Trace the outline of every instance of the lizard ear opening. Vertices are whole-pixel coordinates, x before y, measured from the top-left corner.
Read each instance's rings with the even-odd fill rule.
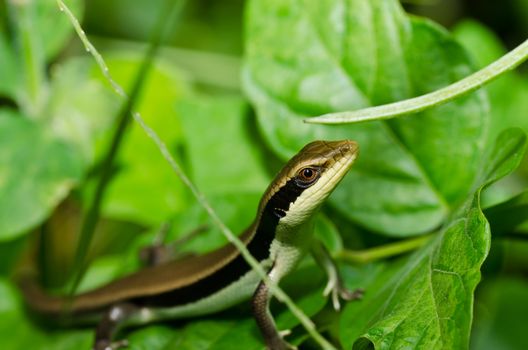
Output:
[[[280,219],[286,216],[286,212],[282,209],[278,208],[274,208],[274,211],[273,211],[276,216]]]

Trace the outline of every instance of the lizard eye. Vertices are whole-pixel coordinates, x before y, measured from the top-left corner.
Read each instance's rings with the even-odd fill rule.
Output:
[[[298,173],[298,177],[302,182],[306,183],[310,183],[314,181],[317,177],[319,173],[318,169],[313,168],[309,167],[306,167],[301,169]]]

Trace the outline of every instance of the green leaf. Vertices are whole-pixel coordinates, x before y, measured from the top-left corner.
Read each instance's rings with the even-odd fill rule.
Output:
[[[17,89],[17,103],[27,116],[33,119],[41,119],[45,111],[48,94],[48,85],[46,79],[46,63],[56,56],[63,47],[73,29],[67,17],[60,12],[56,1],[50,0],[37,0],[33,1],[11,2],[7,4],[9,11],[14,39],[14,48],[16,52],[17,71],[20,75],[20,81],[23,85],[22,89]],[[81,0],[67,0],[68,5],[72,7],[75,13],[79,13],[82,5]]]
[[[188,195],[184,186],[174,173],[153,142],[136,123],[131,123],[122,143],[117,162],[118,169],[107,190],[103,207],[103,211],[106,216],[151,225],[157,225],[187,206]],[[179,71],[165,61],[157,61],[153,66],[143,87],[135,110],[139,112],[147,124],[155,130],[177,159],[182,146],[182,141],[180,121],[175,108],[177,101],[186,94],[189,88]],[[106,58],[109,68],[117,82],[122,86],[126,87],[130,85],[130,80],[135,74],[142,59],[142,55],[122,52],[113,54]],[[100,143],[100,149],[107,147],[108,139]]]
[[[261,159],[261,151],[251,136],[246,113],[247,106],[240,97],[179,97],[173,92],[168,92],[167,101],[158,101],[160,93],[150,97],[150,101],[143,99],[143,104],[150,105],[153,110],[145,110],[143,118],[153,118],[153,128],[166,134],[165,139],[178,144],[178,155],[182,155],[191,178],[205,194],[220,216],[234,232],[242,232],[254,219],[260,197],[269,181]],[[133,129],[138,133],[127,136],[120,162],[121,167],[113,182],[107,201],[106,214],[110,216],[126,216],[133,220],[137,220],[158,225],[160,221],[170,218],[174,225],[166,241],[172,241],[204,224],[209,224],[210,229],[183,247],[179,247],[183,251],[204,252],[226,243],[226,239],[214,225],[201,206],[188,198],[186,192],[174,199],[183,204],[176,210],[169,210],[164,202],[168,195],[164,182],[170,187],[182,186],[179,179],[149,140],[140,129]],[[161,80],[167,72],[163,65],[152,84],[170,84]],[[161,119],[170,113],[175,114],[170,122],[175,124],[173,130],[164,126],[168,119]],[[151,171],[156,180],[139,178],[137,173]],[[119,212],[116,207],[122,203],[129,205],[128,210]],[[152,235],[140,238],[144,244],[151,243]],[[120,63],[119,69],[128,69]],[[141,147],[149,148],[142,152]],[[180,120],[183,126],[180,131]],[[118,193],[117,188],[124,190]]]
[[[240,96],[230,96],[214,97],[199,96],[181,101],[177,107],[182,123],[183,134],[187,148],[187,157],[192,177],[195,183],[206,195],[230,192],[252,192],[263,193],[270,180],[264,167],[265,161],[264,156],[250,129],[251,120],[246,102]]]
[[[68,40],[74,32],[73,28],[70,21],[64,13],[60,11],[56,0],[36,0],[36,16],[34,25],[36,29],[35,32],[40,35],[39,41],[43,46],[45,57],[49,60],[55,57],[65,46]],[[83,10],[83,1],[79,0],[62,0],[81,22]]]
[[[407,258],[400,259],[396,267],[387,268],[387,272],[379,273],[367,288],[365,298],[359,303],[348,304],[344,311],[341,326],[341,337],[344,348],[364,349],[372,346],[376,349],[397,349],[408,347],[419,349],[468,349],[473,309],[473,292],[480,279],[480,268],[488,253],[490,244],[490,232],[488,223],[480,208],[480,193],[482,189],[512,171],[518,166],[526,148],[526,135],[517,129],[507,131],[500,135],[494,148],[489,154],[488,160],[480,171],[474,194],[460,212],[434,240]]]
[[[98,68],[91,58],[85,57],[70,59],[54,67],[51,73],[51,90],[48,109],[49,117],[46,121],[56,136],[61,138],[77,148],[77,153],[86,163],[91,165],[95,161],[96,141],[100,139],[112,129],[114,118],[118,111],[119,100],[114,93],[110,91],[95,73],[98,72]]]
[[[267,141],[282,158],[289,157],[306,143],[315,139],[353,139],[359,141],[361,154],[353,171],[348,175],[332,197],[332,204],[349,218],[369,228],[386,234],[403,236],[420,233],[437,227],[454,207],[464,200],[472,189],[482,156],[488,121],[486,97],[480,92],[415,116],[388,121],[335,127],[303,124],[301,118],[330,112],[356,109],[403,99],[435,90],[470,74],[472,69],[464,51],[440,28],[420,18],[407,18],[396,0],[361,1],[353,0],[307,2],[276,0],[272,1],[254,0],[249,3],[246,20],[246,63],[244,75],[244,87],[256,108],[260,127]]]
[[[489,136],[490,143],[492,143],[500,132],[511,127],[521,127],[528,133],[528,119],[525,117],[528,113],[528,101],[526,97],[528,93],[528,81],[516,71],[505,74],[484,88],[489,92],[491,117],[491,126]],[[478,68],[482,68],[488,64],[499,58],[507,52],[506,49],[500,40],[490,29],[475,21],[470,20],[466,20],[455,26],[453,34],[470,53],[477,63]]]
[[[319,213],[316,217],[315,222],[314,232],[315,238],[320,240],[328,250],[329,252],[333,253],[337,253],[343,251],[343,244],[342,239],[339,232],[337,228],[329,218],[323,214]]]
[[[174,327],[153,325],[134,332],[128,337],[132,349],[139,350],[170,350],[174,349],[183,350],[209,349],[222,350],[260,350],[264,348],[259,331],[253,318],[249,317],[223,317],[215,319],[214,318],[194,320],[176,329]]]
[[[0,279],[0,337],[2,337],[2,347],[6,349],[15,350],[33,349],[38,350],[54,349],[55,350],[88,349],[92,340],[92,335],[90,330],[78,330],[72,331],[56,330],[52,330],[40,327],[36,323],[31,321],[27,316],[21,302],[17,296],[16,290],[10,283],[3,279]],[[46,319],[48,326],[50,321]]]
[[[71,146],[56,138],[43,128],[36,124],[25,119],[20,115],[5,110],[0,112],[0,241],[11,239],[38,225],[69,192],[69,191],[80,179],[84,165],[78,157]]]
[[[491,63],[499,58],[506,53],[506,49],[502,44],[498,36],[490,29],[483,25],[483,24],[471,19],[464,19],[458,23],[453,29],[453,36],[463,45],[465,49],[469,51],[479,68],[481,68]],[[501,80],[509,80],[509,74],[501,78]],[[494,83],[487,86],[491,86],[495,84],[495,81]]]

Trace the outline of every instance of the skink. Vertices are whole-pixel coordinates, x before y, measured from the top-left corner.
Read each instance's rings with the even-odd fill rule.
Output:
[[[122,326],[136,325],[159,320],[183,318],[208,314],[220,311],[251,297],[253,313],[267,347],[273,350],[292,349],[278,331],[268,308],[271,295],[266,285],[250,267],[232,243],[204,255],[188,257],[146,268],[94,290],[78,295],[72,299],[48,295],[40,288],[31,274],[23,274],[17,279],[29,308],[45,315],[60,315],[66,308],[72,316],[100,315],[100,321],[95,333],[94,350],[116,349],[126,343],[123,341],[113,341],[115,332]],[[349,170],[358,155],[358,146],[353,140],[337,141],[315,141],[308,144],[286,164],[266,190],[260,202],[254,222],[239,236],[250,252],[268,272],[269,278],[277,283],[294,268],[303,255],[317,246],[312,243],[312,219],[316,211]],[[330,276],[327,291],[333,293],[334,303],[338,307],[337,296],[349,299],[355,296],[340,285],[334,264],[325,259],[325,253],[319,250],[317,257]]]

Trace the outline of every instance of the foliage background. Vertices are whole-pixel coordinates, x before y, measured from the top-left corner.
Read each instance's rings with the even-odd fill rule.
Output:
[[[403,347],[408,339],[419,339],[417,348],[443,347],[434,342],[441,336],[459,342],[450,348],[465,348],[464,327],[471,327],[471,349],[525,349],[528,345],[524,332],[528,301],[527,199],[522,196],[512,205],[494,206],[528,188],[528,163],[525,158],[518,171],[483,192],[483,204],[491,224],[492,240],[488,239],[473,195],[479,196],[480,186],[498,175],[484,169],[497,158],[488,154],[500,132],[513,125],[528,131],[528,84],[524,65],[471,96],[419,117],[383,124],[402,140],[406,147],[395,147],[377,124],[325,128],[300,125],[298,117],[321,114],[334,109],[350,109],[405,98],[443,86],[492,61],[524,40],[528,32],[528,1],[456,0],[403,2],[404,9],[414,15],[423,16],[447,28],[451,33],[415,16],[410,23],[393,1],[377,1],[370,11],[387,16],[369,30],[349,28],[342,38],[325,18],[324,6],[300,8],[286,1],[288,12],[273,1],[199,1],[188,1],[168,35],[138,99],[136,108],[163,140],[233,231],[242,230],[251,219],[260,194],[282,162],[309,139],[329,137],[358,138],[362,146],[361,161],[320,216],[316,231],[336,254],[344,247],[356,251],[410,239],[446,227],[440,235],[416,253],[355,266],[343,265],[348,287],[367,287],[365,302],[348,305],[340,319],[327,310],[320,295],[324,280],[310,261],[305,261],[298,272],[285,282],[285,288],[316,321],[326,336],[347,348],[361,348],[366,338],[378,349]],[[91,329],[60,330],[32,323],[21,306],[20,296],[9,277],[15,265],[37,236],[40,240],[39,263],[44,284],[59,291],[70,277],[82,212],[90,200],[121,101],[102,77],[92,58],[85,52],[65,16],[58,11],[54,1],[41,0],[29,10],[15,1],[0,1],[0,307],[0,334],[8,349],[54,349],[89,348]],[[137,268],[138,247],[151,241],[162,223],[171,220],[170,240],[209,220],[138,125],[131,125],[121,146],[90,257],[102,256],[93,262],[81,288],[86,289]],[[69,1],[94,45],[102,52],[116,81],[128,90],[134,79],[163,0],[76,1]],[[256,328],[242,305],[240,310],[189,322],[156,325],[127,333],[134,348],[159,349],[176,346],[180,349],[261,348]],[[478,226],[480,253],[463,250],[462,231],[453,224],[459,216]],[[224,238],[213,228],[181,249],[185,251],[204,251],[223,244]],[[454,282],[421,280],[434,274],[421,271],[432,266],[461,272],[464,292]],[[430,287],[444,297],[441,302],[457,311],[443,310],[417,294]],[[280,305],[273,305],[281,328],[297,326],[296,320]],[[505,141],[523,139],[513,132],[500,143],[520,157],[520,148]],[[474,305],[471,296],[483,260],[482,281],[477,287]],[[357,89],[333,83],[351,78],[357,82]],[[306,339],[301,328],[296,327],[293,338],[298,344]],[[339,45],[350,38],[354,50],[339,52]],[[313,78],[302,91],[294,82],[308,76]],[[382,311],[379,307],[387,297],[395,302]],[[438,329],[422,323],[432,318],[439,321]],[[365,12],[358,12],[350,23],[360,23]],[[439,311],[453,318],[454,325],[443,321]],[[308,24],[294,10],[312,15]],[[461,203],[467,203],[468,213],[456,212]],[[328,45],[324,56],[312,47]],[[346,73],[333,71],[333,59]],[[371,86],[372,73],[383,77]],[[394,279],[405,280],[404,287],[393,285]],[[406,64],[413,68],[410,73],[398,70]],[[384,54],[369,56],[379,46]],[[380,68],[368,65],[380,58]],[[353,100],[364,92],[365,100]],[[499,176],[515,168],[511,164]],[[425,174],[413,168],[418,163]],[[473,306],[473,324],[468,320]],[[302,347],[313,348],[309,340]]]

